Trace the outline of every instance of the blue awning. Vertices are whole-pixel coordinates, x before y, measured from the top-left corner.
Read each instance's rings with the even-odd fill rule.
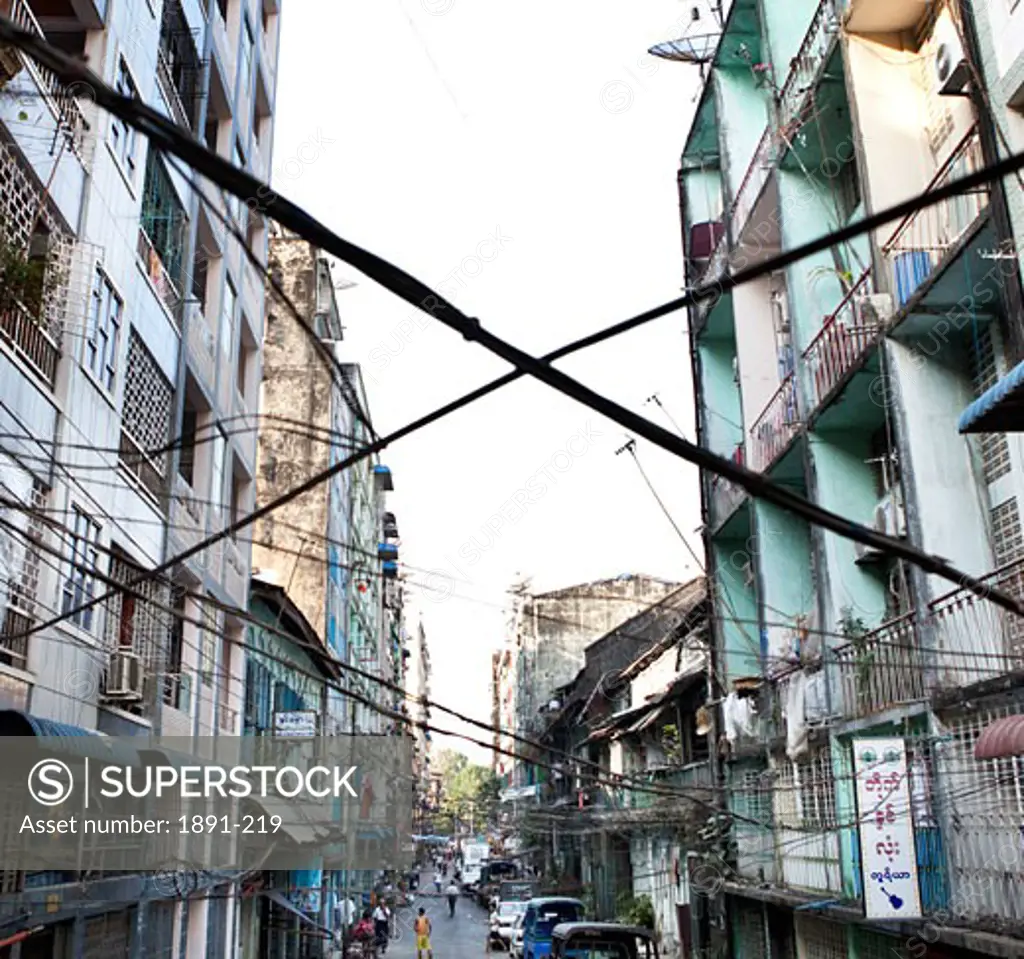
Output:
[[[1024,432],[1024,361],[1011,370],[964,411],[960,417],[958,428],[960,433],[979,433]]]
[[[127,746],[116,739],[102,735],[97,732],[39,717],[16,710],[1,710],[0,715],[0,737],[29,735],[50,740],[66,755],[135,766],[141,764],[138,751]]]

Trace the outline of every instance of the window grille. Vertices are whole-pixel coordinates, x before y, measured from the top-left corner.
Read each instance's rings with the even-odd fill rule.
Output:
[[[173,626],[173,616],[157,606],[167,607],[171,604],[170,585],[159,581],[150,580],[131,587],[133,591],[143,594],[146,598],[141,600],[128,593],[118,591],[107,601],[106,612],[105,641],[108,652],[113,652],[119,649],[129,650],[138,655],[149,676],[166,670]],[[110,564],[110,578],[121,584],[130,584],[141,576],[141,569],[122,552],[113,546]]]
[[[991,329],[985,329],[978,334],[972,354],[972,377],[975,396],[979,397],[994,385],[998,379],[998,367],[994,340]],[[990,484],[1009,473],[1011,469],[1009,445],[1005,434],[998,433],[979,434],[978,440],[986,483]]]
[[[16,533],[8,529],[0,529],[0,574],[5,578],[6,604],[0,615],[0,662],[18,667],[24,668],[27,658],[28,637],[19,635],[30,629],[36,620],[36,610],[41,568],[41,546],[44,536],[44,525],[40,513],[46,505],[46,490],[38,480],[33,480],[27,503],[35,511],[18,516],[12,511],[0,506],[0,514],[14,524],[23,527]],[[19,636],[16,640],[7,637]]]
[[[62,613],[70,623],[87,631],[92,631],[94,607],[77,608],[92,600],[95,594],[100,525],[77,506],[73,505],[72,510],[69,571],[63,588]]]
[[[162,371],[134,328],[130,332],[122,414],[121,462],[156,497],[162,497],[167,465],[166,447],[170,437],[172,421],[173,387]]]
[[[735,946],[735,955],[744,957],[744,959],[769,959],[769,955],[763,910],[760,904],[733,897],[733,911]]]
[[[85,341],[85,362],[87,367],[108,392],[113,392],[116,373],[117,356],[123,312],[123,303],[103,269],[97,266],[95,273],[90,308],[88,335]]]
[[[796,921],[797,938],[803,943],[803,949],[797,952],[804,959],[847,959],[846,926],[833,922],[801,916],[797,916]]]
[[[182,271],[182,253],[186,245],[185,238],[186,215],[167,171],[154,150],[149,150],[144,183],[140,226],[171,283],[178,289]]]
[[[1024,532],[1021,527],[1019,512],[1016,498],[1012,497],[995,507],[990,511],[994,554],[997,567],[1008,565],[1024,556]]]
[[[135,159],[136,135],[135,129],[116,116],[111,115],[110,140],[113,151],[130,179],[134,179],[136,163]],[[119,57],[115,86],[117,93],[124,97],[139,98],[138,90],[124,57]]]

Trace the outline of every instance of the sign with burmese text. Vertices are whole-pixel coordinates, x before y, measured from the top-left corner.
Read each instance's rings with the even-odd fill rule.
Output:
[[[77,737],[0,737],[0,860],[8,870],[46,870],[170,872],[257,869],[297,871],[322,868],[405,869],[412,863],[407,841],[412,825],[412,742],[407,738],[376,736],[282,739],[270,737],[111,737],[89,735]]]
[[[866,738],[853,740],[861,857],[863,870],[865,917],[869,919],[897,919],[918,918],[922,916],[916,862],[916,849],[911,810],[911,794],[905,743],[899,738]]]

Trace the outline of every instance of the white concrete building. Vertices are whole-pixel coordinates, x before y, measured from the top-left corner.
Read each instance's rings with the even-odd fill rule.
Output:
[[[0,494],[8,503],[0,518],[0,668],[0,724],[27,720],[39,736],[56,723],[119,736],[158,731],[195,736],[237,732],[242,681],[241,621],[222,608],[246,609],[250,560],[244,535],[181,566],[173,584],[145,586],[156,607],[119,595],[75,614],[82,602],[108,592],[103,579],[130,580],[135,565],[149,569],[245,512],[252,504],[260,357],[264,311],[263,277],[172,161],[150,151],[146,140],[10,48],[0,52],[0,268],[6,280],[0,306]],[[86,59],[90,68],[122,93],[137,95],[221,154],[267,180],[273,128],[280,0],[12,0],[2,5],[17,24]],[[64,886],[56,895],[60,908],[40,911],[41,935],[67,943],[64,954],[222,956],[232,953],[234,898],[225,894],[177,904],[147,904],[138,881],[120,876],[92,883],[88,896],[118,909],[85,922]],[[213,206],[234,216],[259,261],[267,259],[264,220],[204,185]],[[3,892],[78,878],[61,874],[34,878],[11,874]],[[167,607],[211,626],[204,630],[167,613]],[[27,635],[26,631],[65,613],[61,623]]]

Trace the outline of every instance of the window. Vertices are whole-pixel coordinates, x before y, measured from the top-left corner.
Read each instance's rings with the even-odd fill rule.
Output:
[[[121,462],[157,498],[163,493],[163,482],[167,475],[167,448],[172,423],[173,387],[136,331],[133,327],[130,331],[122,412],[122,425]]]
[[[241,83],[243,92],[248,94],[251,86],[252,76],[254,41],[252,31],[246,18],[244,22],[243,35],[241,47]]]
[[[136,133],[134,129],[116,116],[111,116],[110,144],[115,155],[131,180],[134,176],[135,164]],[[129,71],[125,57],[119,57],[115,86],[117,93],[124,97],[138,98],[138,91]]]
[[[844,224],[849,222],[861,202],[860,186],[855,158],[851,159],[842,165],[837,175],[835,186],[835,197],[840,223]]]
[[[80,606],[92,600],[95,593],[95,576],[97,569],[98,547],[100,526],[76,505],[72,508],[70,569],[63,589],[62,614],[67,616],[69,622],[87,631],[91,631],[93,623],[93,608],[78,610]]]
[[[221,314],[220,335],[220,342],[221,360],[225,363],[230,362],[234,343],[234,324],[237,299],[237,293],[230,280],[227,280],[224,290]]]
[[[211,504],[210,508],[211,518],[218,520],[222,518],[223,509],[219,505],[223,503],[225,474],[226,440],[218,428],[214,441],[213,458],[213,474],[211,494]]]
[[[178,471],[181,478],[192,488],[194,484],[195,450],[198,421],[198,412],[186,399],[183,414],[181,433],[181,445]]]
[[[230,210],[236,226],[242,227],[242,212],[244,205],[241,199],[232,195],[228,199],[230,206]],[[239,141],[236,140],[234,149],[233,160],[234,165],[239,169],[245,169],[246,165],[245,157]]]
[[[140,228],[145,237],[147,250],[143,249],[140,241],[140,253],[145,252],[148,260],[146,264],[148,274],[155,284],[161,282],[160,267],[172,284],[179,284],[182,271],[182,252],[185,247],[186,214],[168,174],[156,151],[152,150],[148,152],[143,194]],[[153,264],[150,252],[159,260]]]
[[[230,508],[230,522],[234,523],[241,519],[245,513],[246,493],[247,483],[243,480],[233,476],[232,481]],[[237,539],[238,531],[231,533],[233,539]]]
[[[123,310],[123,301],[102,269],[97,266],[92,295],[88,335],[86,341],[86,366],[107,391],[113,391],[116,372],[117,353]]]

